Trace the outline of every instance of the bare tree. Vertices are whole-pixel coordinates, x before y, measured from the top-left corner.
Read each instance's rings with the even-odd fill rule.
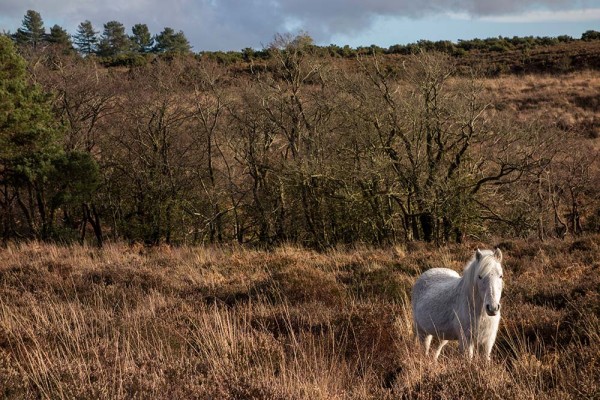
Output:
[[[233,209],[222,205],[227,199],[222,185],[223,181],[217,163],[221,161],[222,168],[226,168],[227,161],[224,157],[220,143],[220,133],[225,122],[227,105],[229,101],[225,82],[228,78],[223,67],[212,61],[208,60],[202,62],[193,71],[189,78],[194,90],[194,116],[197,123],[195,131],[196,140],[203,143],[206,161],[206,184],[201,185],[210,205],[210,211],[206,215],[194,211],[193,215],[201,215],[205,226],[208,226],[210,242],[223,242],[223,216]]]
[[[107,179],[117,205],[126,236],[135,239],[142,239],[149,243],[158,243],[164,239],[168,243],[172,242],[174,233],[181,233],[179,225],[185,225],[181,211],[181,204],[195,193],[197,175],[203,166],[203,149],[193,136],[194,112],[182,98],[184,67],[175,63],[166,63],[133,72],[128,81],[123,83],[119,97],[120,105],[117,123],[112,128],[101,152],[110,175]]]
[[[485,98],[483,88],[474,75],[466,78],[455,79],[456,70],[449,56],[428,53],[415,56],[405,62],[401,69],[386,65],[376,56],[361,61],[363,80],[360,76],[354,84],[359,86],[350,91],[355,100],[356,111],[366,123],[378,148],[388,157],[388,164],[398,184],[387,190],[403,214],[408,238],[426,241],[460,239],[468,225],[477,218],[476,205],[493,196],[494,188],[519,180],[524,171],[541,161],[536,155],[539,147],[528,145],[530,139],[525,132],[515,130],[515,126],[507,126],[495,121],[491,103]]]

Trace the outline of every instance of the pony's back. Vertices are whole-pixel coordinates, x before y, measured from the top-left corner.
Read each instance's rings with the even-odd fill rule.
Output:
[[[452,322],[453,317],[452,308],[456,294],[456,287],[460,280],[460,276],[456,271],[445,268],[433,268],[423,273],[418,279],[413,287],[411,298],[412,307],[416,333],[421,337],[427,334],[439,334],[447,330]]]

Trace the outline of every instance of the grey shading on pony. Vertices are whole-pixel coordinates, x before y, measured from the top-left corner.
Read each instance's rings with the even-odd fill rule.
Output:
[[[425,353],[428,354],[434,336],[440,342],[433,358],[437,359],[445,345],[451,340],[458,340],[460,351],[472,358],[474,353],[483,354],[489,359],[496,337],[500,320],[500,301],[503,287],[502,252],[497,247],[494,251],[477,249],[474,256],[464,269],[462,277],[455,271],[445,268],[434,268],[426,271],[418,278],[413,287],[411,299],[415,332],[417,337],[425,345]]]

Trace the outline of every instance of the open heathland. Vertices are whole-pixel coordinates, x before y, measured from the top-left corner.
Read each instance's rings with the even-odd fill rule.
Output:
[[[0,249],[0,393],[3,398],[160,398],[283,399],[502,398],[571,399],[598,398],[600,391],[600,236],[587,236],[574,239],[538,241],[512,240],[491,243],[503,249],[505,282],[501,325],[490,364],[478,359],[469,362],[458,353],[456,343],[448,345],[437,363],[424,356],[413,338],[409,291],[418,274],[429,268],[444,266],[461,271],[477,247],[492,247],[474,242],[438,247],[417,243],[378,249],[365,247],[337,249],[321,253],[285,245],[268,252],[240,247],[146,247],[109,242],[103,249],[38,243],[9,244]]]

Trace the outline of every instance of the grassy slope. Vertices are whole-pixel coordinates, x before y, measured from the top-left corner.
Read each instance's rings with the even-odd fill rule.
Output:
[[[504,111],[514,118],[524,121],[531,121],[539,119],[551,124],[555,124],[567,133],[567,137],[572,135],[584,139],[596,139],[600,137],[600,121],[597,116],[600,111],[600,71],[581,71],[572,73],[557,75],[542,75],[538,74],[518,75],[508,75],[484,80],[484,87],[491,95],[496,109]]]
[[[457,354],[456,345],[448,346],[437,365],[420,354],[413,341],[408,293],[417,274],[428,267],[445,265],[460,271],[475,243],[432,249],[419,244],[378,250],[368,249],[343,250],[321,254],[286,246],[271,252],[234,248],[165,248],[149,249],[113,244],[102,250],[32,243],[0,249],[0,396],[8,398],[309,398],[313,399],[358,398],[598,398],[600,377],[600,236],[576,240],[539,242],[508,241],[500,244],[505,254],[506,285],[501,329],[490,366],[478,361],[468,363]]]
[[[463,57],[459,58],[459,64],[467,66],[475,65],[485,71],[498,74],[515,73],[564,73],[591,69],[600,70],[600,41],[577,41],[547,46],[540,46],[529,49],[520,49],[501,52],[483,52],[475,51],[468,53]]]

